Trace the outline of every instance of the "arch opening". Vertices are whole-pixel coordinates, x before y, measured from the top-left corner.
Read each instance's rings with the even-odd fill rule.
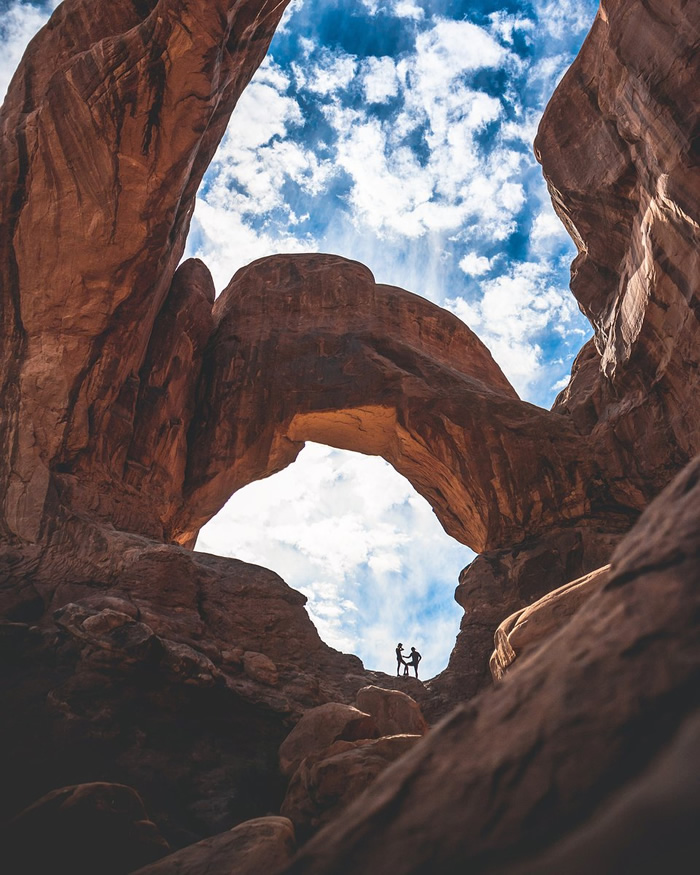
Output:
[[[396,669],[394,649],[400,640],[407,651],[414,645],[423,656],[418,676],[425,681],[445,668],[455,641],[463,611],[452,598],[460,570],[473,559],[475,553],[446,534],[426,501],[383,459],[308,442],[296,463],[270,478],[253,483],[233,495],[227,504],[200,532],[195,549],[262,565],[277,572],[290,586],[308,596],[307,610],[323,641],[331,647],[358,655],[367,669],[394,674]]]

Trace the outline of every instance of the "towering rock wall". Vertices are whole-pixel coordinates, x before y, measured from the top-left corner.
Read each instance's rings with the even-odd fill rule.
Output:
[[[123,0],[99,6],[89,0],[66,0],[32,42],[9,88],[0,129],[0,186],[3,344],[2,375],[3,416],[0,435],[3,532],[35,541],[56,508],[55,494],[86,480],[120,483],[113,500],[104,498],[105,487],[94,489],[89,508],[127,527],[161,536],[163,527],[135,504],[120,512],[119,503],[129,501],[129,490],[122,487],[141,384],[141,370],[154,356],[147,350],[184,247],[197,188],[221,138],[236,101],[263,57],[286,2],[267,0],[243,3],[232,0],[166,0],[138,3]],[[172,456],[178,457],[188,422],[173,423]],[[172,293],[192,297],[191,307],[197,309],[198,287],[188,285]],[[189,381],[197,375],[184,363]]]
[[[604,430],[614,434],[614,441],[630,448],[630,467],[612,487],[613,497],[627,492],[625,481],[641,474],[647,499],[655,496],[673,470],[700,451],[698,348],[700,337],[700,302],[698,296],[700,261],[698,134],[697,44],[700,37],[700,14],[696,4],[662,0],[604,2],[581,51],[547,107],[534,145],[556,208],[580,251],[572,266],[572,290],[596,334],[580,354],[570,384],[554,406],[596,437]]]

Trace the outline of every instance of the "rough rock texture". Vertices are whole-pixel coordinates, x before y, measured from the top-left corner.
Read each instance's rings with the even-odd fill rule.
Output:
[[[0,522],[6,535],[40,542],[66,507],[125,529],[190,546],[197,532],[238,487],[290,464],[307,438],[384,456],[428,498],[448,532],[478,550],[504,548],[574,521],[624,530],[673,472],[699,448],[696,418],[697,375],[688,376],[697,342],[694,289],[664,261],[663,253],[685,245],[688,271],[694,263],[692,208],[676,192],[694,192],[695,172],[687,163],[693,102],[685,95],[695,14],[639,12],[653,47],[674,31],[674,67],[665,55],[653,80],[624,62],[633,37],[601,16],[575,69],[606,56],[607,42],[618,52],[615,69],[586,71],[595,84],[555,99],[537,145],[556,200],[586,252],[576,275],[613,273],[586,234],[599,215],[576,198],[577,149],[554,155],[572,112],[594,88],[607,112],[591,119],[586,152],[610,164],[609,180],[595,191],[595,204],[614,203],[616,287],[595,304],[579,278],[574,287],[602,338],[615,333],[611,310],[622,310],[624,344],[608,343],[596,380],[609,382],[599,402],[591,401],[588,384],[551,413],[521,402],[479,339],[454,316],[403,290],[375,284],[368,269],[335,256],[273,256],[241,270],[212,309],[212,282],[203,264],[191,261],[174,270],[183,250],[197,186],[243,87],[259,62],[285,3],[188,0],[136,6],[123,0],[98,16],[85,0],[67,0],[33,42],[7,94],[0,131],[1,182],[4,356]],[[623,136],[652,127],[636,116],[640,78],[653,94],[646,102],[656,121],[648,141],[632,158]],[[618,153],[610,146],[611,116],[622,133]],[[661,278],[651,292],[640,273]],[[665,314],[662,333],[649,311]],[[577,183],[587,191],[593,168]]]
[[[428,729],[427,724],[416,701],[406,694],[400,691],[390,690],[375,686],[370,686],[360,689],[357,695],[355,704],[361,710],[371,715],[374,720],[380,735],[384,736],[400,734],[410,734],[423,735]]]
[[[4,413],[0,426],[1,531],[35,541],[50,519],[56,494],[129,529],[162,536],[159,515],[181,473],[187,419],[202,341],[207,334],[209,281],[199,268],[186,268],[195,282],[172,282],[183,251],[198,185],[226,127],[232,108],[264,55],[286,0],[161,0],[157,3],[121,0],[96,7],[92,0],[66,0],[31,43],[9,88],[0,121],[0,278],[3,337],[0,392]],[[169,374],[178,393],[175,417],[171,401],[152,408],[149,398]],[[183,337],[169,347],[154,346],[182,331]],[[148,429],[148,445],[129,446]],[[173,355],[179,344],[185,356],[178,365]]]
[[[698,453],[700,387],[698,356],[700,333],[698,206],[700,199],[700,168],[697,161],[698,77],[697,42],[700,35],[699,5],[676,0],[605,0],[579,55],[557,89],[544,114],[535,144],[555,206],[580,251],[573,265],[571,288],[595,329],[595,339],[584,347],[574,367],[573,379],[554,407],[597,437],[603,429],[614,433],[616,441],[631,448],[629,479],[641,475],[652,496],[667,480],[669,470]]]
[[[531,653],[568,621],[587,599],[604,586],[608,579],[609,565],[595,571],[549,593],[530,606],[513,614],[501,623],[496,631],[494,638],[495,649],[489,663],[492,676],[497,681],[501,680],[510,666],[526,652]]]
[[[329,703],[307,711],[280,747],[279,754],[280,767],[283,774],[290,776],[296,771],[303,759],[316,755],[330,747],[333,742],[342,740],[349,741],[378,737],[379,733],[375,720],[369,715],[352,706],[339,703]]]
[[[543,537],[530,539],[511,548],[482,554],[461,572],[455,598],[465,611],[455,646],[446,669],[429,683],[433,701],[422,708],[431,721],[445,714],[456,701],[468,699],[493,684],[488,662],[494,648],[494,636],[500,624],[506,617],[531,605],[548,593],[606,564],[621,537],[612,521],[610,531],[596,527],[553,530]]]
[[[304,759],[291,778],[285,798],[281,806],[281,812],[293,822],[300,840],[305,840],[322,826],[336,819],[349,803],[360,795],[390,764],[404,755],[421,739],[420,735],[400,734],[371,740],[347,741],[337,741],[325,749]]]
[[[589,821],[551,849],[531,860],[505,868],[501,875],[589,875],[593,872],[609,875],[631,871],[640,875],[656,875],[660,872],[681,872],[695,867],[698,851],[697,826],[700,810],[700,711],[686,719],[666,750],[653,760],[651,766],[600,809]]]
[[[111,780],[137,787],[153,817],[174,847],[194,841],[275,809],[284,795],[285,783],[278,772],[277,751],[293,723],[309,708],[331,701],[352,701],[360,687],[383,681],[377,674],[364,672],[359,659],[332,651],[320,640],[303,607],[305,599],[272,572],[240,562],[196,553],[80,522],[74,534],[89,541],[72,546],[67,528],[61,543],[45,549],[31,562],[21,551],[6,551],[1,586],[9,619],[0,624],[0,696],[8,706],[0,709],[0,769],[3,775],[0,817],[14,814],[45,793],[73,780]],[[274,663],[278,678],[273,687],[267,670]],[[18,578],[29,582],[16,590],[11,583]]]
[[[73,875],[93,875],[98,872],[108,875],[120,875],[168,854],[169,846],[149,819],[140,796],[130,787],[102,782],[65,787],[46,795],[10,820],[1,831],[4,866],[15,875],[35,875],[39,872],[69,872]]]
[[[166,857],[158,862],[140,869],[133,875],[235,875],[276,875],[292,859],[296,846],[294,827],[288,818],[270,816],[247,821],[227,832],[194,844]]]
[[[653,504],[615,552],[607,585],[591,597],[556,636],[510,673],[507,682],[458,708],[333,823],[307,843],[288,873],[392,872],[396,873],[487,872],[542,847],[590,817],[614,788],[640,774],[672,737],[685,717],[698,709],[700,688],[700,639],[698,635],[700,555],[700,457]]]

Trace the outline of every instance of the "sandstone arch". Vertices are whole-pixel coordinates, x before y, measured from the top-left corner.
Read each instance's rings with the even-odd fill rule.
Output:
[[[477,550],[517,540],[562,520],[578,518],[590,509],[585,490],[590,468],[583,441],[567,419],[522,402],[480,340],[456,317],[422,298],[395,287],[377,285],[367,267],[336,256],[312,254],[265,258],[239,271],[213,308],[216,325],[204,360],[201,392],[189,438],[190,449],[182,514],[173,521],[172,537],[189,541],[235,490],[294,461],[305,439],[384,457],[431,503],[447,533]]]

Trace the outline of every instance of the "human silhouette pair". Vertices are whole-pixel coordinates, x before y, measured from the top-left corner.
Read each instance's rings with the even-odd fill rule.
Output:
[[[411,647],[411,651],[408,659],[403,658],[403,647],[402,643],[399,643],[396,648],[397,666],[397,678],[400,674],[400,670],[403,665],[403,676],[405,677],[409,676],[409,667],[413,665],[415,673],[415,677],[418,678],[418,664],[422,658],[421,654],[417,651],[415,647]]]

